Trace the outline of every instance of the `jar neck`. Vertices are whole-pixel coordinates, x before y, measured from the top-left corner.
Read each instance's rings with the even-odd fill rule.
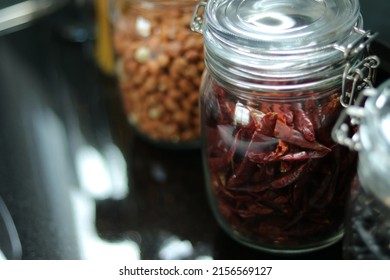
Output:
[[[237,84],[228,83],[226,80],[221,79],[216,75],[212,74],[207,67],[202,80],[202,86],[199,91],[202,93],[208,91],[203,87],[207,86],[219,88],[223,88],[225,91],[239,99],[246,102],[265,102],[289,104],[297,104],[307,102],[307,100],[322,102],[321,100],[326,100],[333,103],[336,108],[340,102],[339,93],[341,89],[340,85],[313,90],[287,91],[281,91],[277,92],[273,90],[265,91],[257,91],[247,88],[238,87]]]

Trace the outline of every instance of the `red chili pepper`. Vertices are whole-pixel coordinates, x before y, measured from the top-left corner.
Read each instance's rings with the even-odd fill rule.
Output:
[[[293,122],[294,118],[292,110],[287,112],[277,112],[278,120],[289,126],[293,126]]]
[[[245,183],[252,175],[256,169],[256,164],[251,162],[250,162],[248,158],[245,158],[237,164],[233,169],[233,173],[232,174],[229,178],[227,182],[227,188],[233,188]]]
[[[264,135],[269,136],[273,136],[274,130],[276,125],[277,117],[277,113],[271,112],[265,114],[261,114],[257,111],[252,110],[251,113],[251,119],[254,121],[255,125],[256,131]]]
[[[249,238],[255,239],[264,244],[279,244],[276,246],[298,246],[306,244],[309,236],[313,240],[318,240],[334,231],[338,230],[341,224],[340,214],[344,207],[342,203],[347,195],[348,183],[353,173],[346,172],[355,159],[348,157],[348,150],[335,145],[330,136],[330,132],[340,106],[334,102],[335,98],[331,95],[322,101],[309,98],[305,101],[285,104],[262,101],[259,105],[241,100],[238,103],[236,97],[217,87],[212,105],[207,99],[202,101],[204,105],[213,106],[216,110],[204,110],[204,123],[207,146],[206,152],[212,191],[222,216],[237,231]],[[338,180],[328,178],[333,173]],[[249,112],[249,120],[244,116],[245,112]],[[239,115],[239,121],[235,120]]]
[[[279,160],[282,161],[297,161],[313,159],[317,159],[325,157],[329,152],[326,150],[322,150],[324,151],[303,151],[295,153],[286,154],[280,157]]]
[[[271,188],[273,188],[278,189],[283,188],[293,183],[298,180],[301,176],[305,175],[305,171],[306,171],[308,167],[307,168],[308,163],[305,163],[292,170],[286,174],[278,178],[277,178],[270,183]]]
[[[297,130],[301,132],[302,133],[304,138],[309,141],[312,142],[315,140],[315,136],[314,127],[312,123],[303,110],[299,109],[293,111],[294,120],[294,124]]]
[[[221,124],[232,123],[234,114],[234,104],[230,102],[226,99],[226,93],[222,88],[218,88],[214,90],[217,98],[219,109],[219,124]]]
[[[226,169],[231,163],[232,165],[232,160],[236,151],[238,139],[240,134],[240,130],[239,132],[237,132],[229,148],[226,147],[228,146],[218,147],[220,145],[224,145],[221,143],[225,142],[218,141],[218,145],[211,145],[209,154],[216,153],[217,153],[217,155],[208,157],[208,161],[210,166],[213,170],[221,170]],[[229,135],[229,131],[224,131],[224,127],[222,126],[218,126],[219,134],[220,135],[225,135],[223,139],[230,138],[231,140],[231,136]],[[210,138],[212,138],[211,135]]]
[[[234,211],[241,217],[244,218],[251,218],[259,216],[272,214],[275,211],[271,208],[258,203],[252,203],[254,204],[250,204],[247,209],[238,209]]]
[[[325,151],[329,152],[332,150],[316,141],[310,142],[306,140],[300,132],[286,125],[279,121],[278,120],[275,127],[274,136],[277,138],[284,141],[297,146],[308,149],[325,152]]]

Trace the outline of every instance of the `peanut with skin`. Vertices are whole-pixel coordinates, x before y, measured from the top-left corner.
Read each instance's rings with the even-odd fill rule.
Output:
[[[119,86],[124,106],[130,122],[142,133],[157,141],[178,142],[193,141],[198,139],[200,130],[198,92],[204,67],[203,40],[199,34],[191,32],[189,26],[193,10],[195,6],[195,1],[187,8],[172,8],[162,12],[154,11],[142,12],[142,7],[134,11],[123,8],[120,19],[113,25],[113,41],[117,57]],[[137,30],[137,17],[143,17],[138,21],[144,23],[144,28]],[[145,23],[148,28],[147,34],[145,30]]]

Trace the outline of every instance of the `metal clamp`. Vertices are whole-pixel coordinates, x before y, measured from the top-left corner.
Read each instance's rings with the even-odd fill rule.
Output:
[[[192,31],[197,32],[201,34],[203,34],[202,29],[204,20],[203,15],[207,2],[203,1],[202,1],[198,3],[193,14],[191,21],[190,27]]]
[[[351,106],[356,98],[356,93],[366,88],[372,88],[375,80],[376,75],[376,71],[379,65],[379,58],[373,55],[365,58],[355,66],[351,66],[349,62],[347,62],[343,75],[342,88],[342,94],[340,100],[341,104],[345,107]],[[347,86],[348,82],[352,83],[349,91]]]
[[[367,88],[373,87],[373,82],[375,81],[376,71],[380,63],[379,58],[374,55],[369,55],[368,57],[370,44],[378,34],[372,34],[363,30],[355,28],[355,32],[362,35],[347,46],[340,46],[336,45],[335,48],[341,50],[344,54],[346,61],[342,79],[342,92],[340,100],[340,103],[345,107],[351,106],[355,101],[357,92]],[[353,57],[362,53],[365,56],[363,60],[358,63],[353,64]]]
[[[346,146],[350,149],[356,151],[360,151],[362,146],[361,145],[360,136],[358,130],[362,120],[365,116],[365,109],[363,106],[365,100],[368,97],[374,96],[377,92],[377,90],[373,88],[368,88],[363,90],[356,100],[356,103],[352,106],[348,106],[340,115],[332,131],[332,137],[334,141],[342,145]]]

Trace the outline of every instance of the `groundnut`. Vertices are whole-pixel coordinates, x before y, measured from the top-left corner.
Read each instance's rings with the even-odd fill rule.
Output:
[[[182,73],[184,77],[191,79],[191,78],[195,78],[199,76],[198,70],[196,65],[192,64],[191,64],[184,68]]]
[[[157,85],[156,81],[156,77],[152,75],[148,76],[150,77],[147,77],[142,86],[143,90],[146,92],[152,92],[156,89]]]
[[[162,45],[166,52],[166,54],[173,58],[178,56],[181,55],[182,50],[182,46],[180,42],[181,41],[173,41],[168,44]]]
[[[182,5],[163,10],[145,9],[140,5],[133,9],[122,6],[126,1],[118,0],[119,20],[113,24],[113,39],[118,65],[118,76],[123,103],[130,122],[142,133],[155,140],[177,143],[198,140],[200,130],[198,92],[201,78],[204,68],[203,40],[201,35],[190,31],[189,27],[193,11],[197,1],[190,1],[186,9]]]
[[[142,47],[137,48],[134,54],[134,58],[137,62],[141,63],[145,63],[148,62],[151,56],[151,52],[149,48],[145,46],[140,46]]]
[[[187,50],[184,54],[185,59],[190,62],[192,63],[194,62],[198,62],[201,55],[198,50],[194,49],[189,49],[191,50]],[[196,67],[198,66],[196,64],[192,64]],[[203,68],[202,69],[203,71]]]
[[[164,54],[159,54],[156,59],[160,67],[168,67],[169,63],[170,63],[170,59],[168,55]]]

